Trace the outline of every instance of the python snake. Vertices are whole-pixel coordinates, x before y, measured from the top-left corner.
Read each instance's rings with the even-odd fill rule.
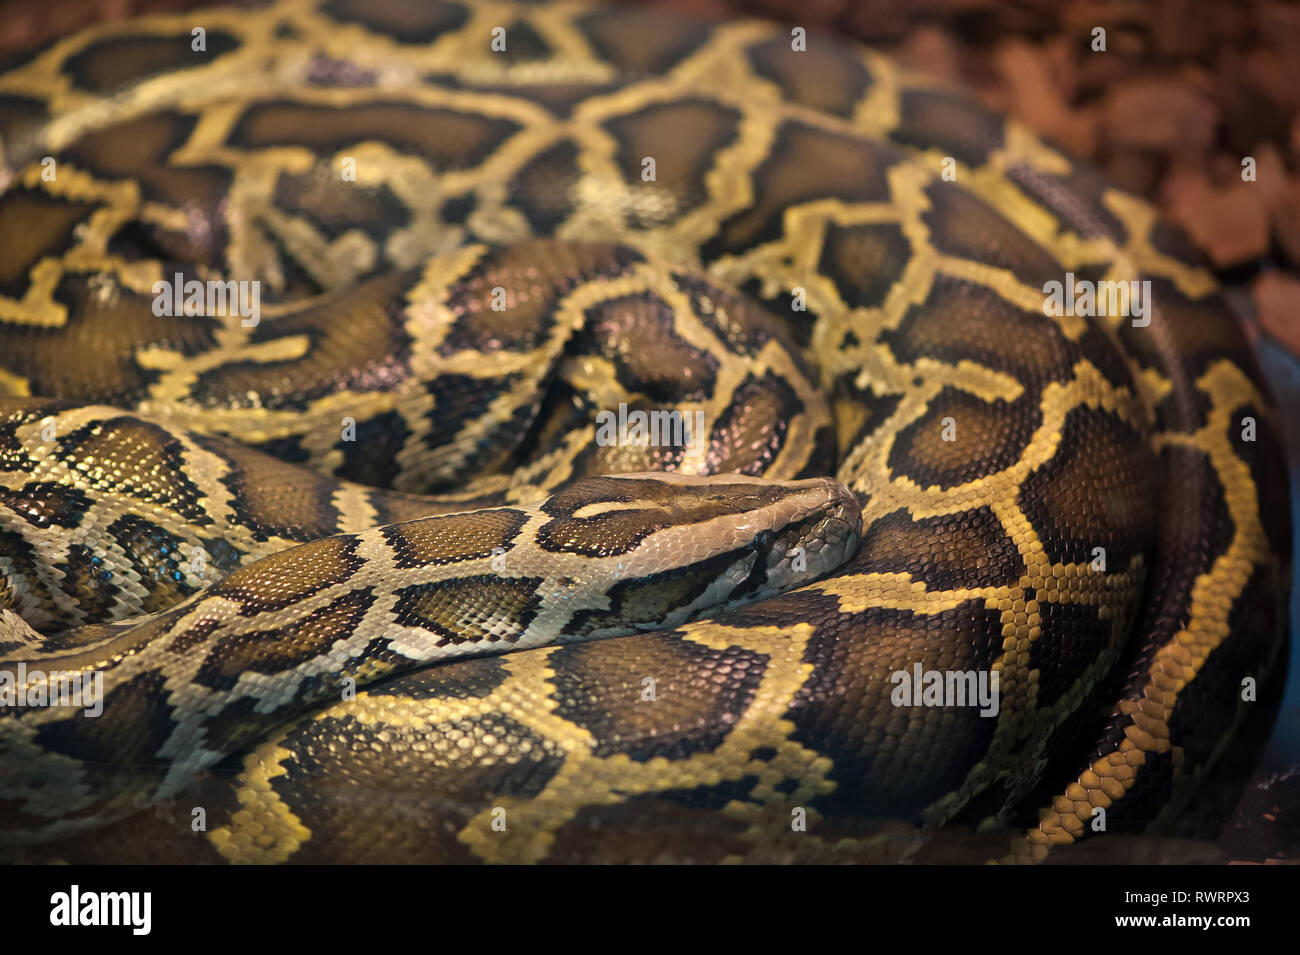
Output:
[[[1209,275],[1151,209],[1008,120],[867,50],[784,26],[572,3],[281,0],[100,26],[60,41],[0,74],[0,601],[0,677],[31,691],[56,671],[104,677],[99,717],[56,706],[0,706],[0,857],[15,861],[889,861],[930,858],[929,833],[994,832],[1005,861],[1038,861],[1077,838],[1168,823],[1225,748],[1280,648],[1290,532],[1274,418],[1245,342]],[[1078,282],[1150,282],[1146,316],[1045,307],[1046,287]],[[994,710],[898,693],[913,672],[997,677]],[[691,429],[666,443],[623,432],[637,412],[677,412]],[[223,306],[169,307],[173,279],[229,291]],[[230,280],[261,295],[257,314],[239,313]]]

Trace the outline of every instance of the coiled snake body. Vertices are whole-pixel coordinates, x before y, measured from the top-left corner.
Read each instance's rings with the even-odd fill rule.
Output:
[[[821,861],[919,858],[920,836],[946,825],[1009,830],[1001,857],[1031,862],[1078,838],[1170,819],[1221,751],[1278,649],[1289,530],[1272,415],[1243,340],[1206,274],[1149,209],[1011,123],[860,48],[758,22],[712,23],[630,8],[551,4],[291,1],[103,26],[55,44],[0,77],[0,520],[0,674],[29,691],[54,672],[103,676],[102,715],[51,706],[0,707],[0,854],[24,861]],[[1045,306],[1047,283],[1150,282],[1146,314]],[[176,279],[225,296],[172,315]],[[994,708],[942,695],[957,686],[996,686]],[[646,442],[635,412],[686,432]]]

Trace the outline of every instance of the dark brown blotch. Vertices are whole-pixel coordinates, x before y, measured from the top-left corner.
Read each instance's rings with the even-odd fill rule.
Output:
[[[143,35],[111,37],[93,42],[66,60],[65,69],[75,84],[81,89],[97,93],[113,93],[132,83],[163,73],[172,73],[207,65],[238,46],[237,39],[226,33],[210,30],[205,33],[205,51],[195,51],[192,47],[193,39],[188,32],[172,36]]]
[[[461,3],[437,2],[412,4],[403,0],[327,0],[322,5],[322,12],[343,23],[359,25],[369,31],[389,36],[400,43],[424,46],[432,43],[440,36],[461,26],[468,20],[469,12]]]
[[[914,256],[911,244],[898,225],[892,224],[861,224],[842,226],[830,221],[826,228],[818,270],[834,282],[841,298],[850,308],[880,306]]]
[[[710,586],[717,582],[726,570],[745,556],[743,552],[733,551],[657,574],[616,583],[608,589],[609,610],[586,610],[578,612],[565,628],[566,635],[581,636],[604,630],[629,630],[662,620],[672,611],[690,604],[704,594]]]
[[[67,161],[106,180],[132,180],[139,183],[143,197],[183,211],[188,225],[176,230],[140,221],[132,222],[114,237],[115,243],[133,235],[143,239],[149,253],[165,259],[224,268],[227,239],[225,212],[232,175],[228,169],[215,164],[198,165],[172,163],[171,155],[188,141],[197,121],[193,116],[165,111],[148,114],[88,132],[62,152]]]
[[[814,806],[825,815],[910,816],[929,803],[958,787],[973,765],[983,758],[999,720],[980,716],[978,706],[895,706],[893,673],[901,671],[911,676],[918,662],[924,671],[988,672],[1002,652],[1002,626],[999,611],[986,608],[982,599],[930,615],[875,607],[860,614],[828,618],[809,641],[802,661],[813,666],[786,716],[796,725],[790,737],[834,762],[828,777],[837,784],[833,792],[815,799]],[[999,709],[1005,712],[1016,706],[1003,685]]]
[[[753,174],[755,202],[750,208],[733,216],[722,225],[720,235],[707,243],[703,253],[705,260],[750,248],[781,237],[785,215],[791,206],[831,197],[845,203],[886,201],[890,196],[885,171],[903,158],[893,147],[854,136],[848,136],[790,121],[782,125],[768,156]]]
[[[141,419],[123,415],[88,424],[58,439],[58,455],[64,462],[84,475],[89,485],[101,491],[108,490],[143,501],[159,504],[196,525],[210,525],[214,521],[204,505],[205,496],[186,476],[187,469],[181,442],[162,427]]]
[[[1056,453],[1025,480],[1021,494],[1022,505],[1050,559],[1056,562],[1091,562],[1095,548],[1105,548],[1108,565],[1118,570],[1130,556],[1149,552],[1155,541],[1159,468],[1146,437],[1110,413],[1082,406],[1068,413]]]
[[[947,387],[935,397],[921,417],[900,431],[889,454],[889,467],[894,473],[908,476],[922,488],[934,487],[947,488],[977,480],[1006,469],[1019,460],[1041,421],[1041,410],[1036,394],[1010,402],[998,398],[990,403],[962,390]]]
[[[1116,620],[1100,618],[1097,607],[1078,603],[1052,602],[1042,598],[1041,592],[1038,597],[1040,635],[1030,646],[1029,669],[1038,671],[1038,688],[1037,705],[1041,708],[1051,707],[1100,661],[1112,660],[1126,629],[1116,630]]]
[[[1073,164],[1066,175],[1051,174],[1028,164],[1011,166],[1007,171],[1007,177],[1032,198],[1060,217],[1066,226],[1085,238],[1108,238],[1123,243],[1127,238],[1126,228],[1105,205],[1105,197],[1114,188],[1101,174],[1086,166]],[[1152,231],[1163,230],[1167,228],[1163,222]],[[1196,262],[1195,252],[1184,260]]]
[[[27,289],[29,269],[42,260],[59,256],[71,245],[75,227],[86,220],[96,208],[96,204],[50,195],[42,191],[13,186],[0,197],[0,292],[16,299],[22,299]],[[20,365],[5,359],[5,366],[13,372],[21,374],[27,371]]]
[[[356,555],[358,538],[340,535],[316,540],[272,554],[234,572],[209,591],[212,596],[226,597],[241,602],[241,615],[248,616],[268,611],[279,610],[332,586],[347,583],[365,562]]]
[[[218,321],[202,316],[158,316],[153,313],[153,296],[110,284],[111,295],[98,294],[92,274],[70,273],[63,276],[54,292],[54,303],[63,308],[66,319],[59,327],[6,330],[4,355],[0,363],[28,381],[33,393],[56,394],[69,401],[131,407],[145,398],[158,373],[137,363],[137,355],[153,347],[190,356],[215,346]]]
[[[1165,376],[1176,375],[1191,384],[1216,362],[1230,361],[1262,387],[1257,365],[1241,326],[1218,291],[1201,298],[1192,298],[1182,293],[1172,281],[1152,277],[1149,304],[1152,327],[1134,327],[1128,321],[1121,324],[1119,334],[1125,351],[1135,357],[1142,367],[1158,369]],[[1163,425],[1178,431],[1194,427],[1183,411],[1187,396],[1187,385],[1175,389],[1157,409]],[[1159,327],[1171,330],[1168,334],[1159,334]],[[1171,350],[1165,343],[1171,341],[1177,346]]]
[[[167,702],[171,694],[165,689],[166,676],[151,669],[105,692],[102,702],[103,710],[98,718],[86,718],[81,709],[71,710],[68,718],[43,724],[37,728],[33,744],[45,752],[57,753],[81,761],[88,785],[113,790],[120,789],[122,777],[164,771],[167,763],[157,754],[176,730],[171,718],[172,708]],[[123,732],[123,727],[131,727],[131,732]]]
[[[629,223],[636,228],[651,228],[668,224],[691,212],[710,197],[706,177],[716,163],[718,152],[735,142],[739,126],[739,112],[706,100],[680,99],[672,102],[650,105],[630,114],[607,120],[603,126],[617,142],[616,163],[634,189],[654,193],[667,193],[671,201],[659,203],[632,204],[628,211]],[[655,179],[649,183],[643,180],[643,160],[651,156],[655,162]]]
[[[985,287],[940,275],[934,282],[924,302],[911,306],[897,329],[885,331],[881,337],[901,362],[912,363],[928,358],[955,365],[966,360],[1010,375],[1034,389],[1049,381],[1068,381],[1078,350],[1065,339],[1056,323],[1042,314],[1023,311]]]
[[[121,589],[113,579],[113,575],[99,555],[89,548],[81,544],[72,544],[67,549],[65,559],[52,564],[59,577],[58,587],[75,601],[81,623],[93,623],[113,619],[117,598]]]
[[[524,512],[506,508],[426,518],[383,528],[382,534],[397,553],[396,564],[404,568],[438,566],[492,556],[494,548],[509,548],[528,519]]]
[[[146,594],[140,605],[142,613],[152,613],[168,609],[196,592],[197,588],[190,584],[181,565],[189,562],[191,556],[180,552],[181,538],[167,531],[164,527],[133,514],[127,514],[112,523],[107,530],[107,537],[117,544],[126,556]],[[213,563],[205,572],[209,581],[220,575],[221,569],[214,555]]]
[[[933,591],[1014,585],[1024,572],[1024,563],[1013,541],[1009,539],[997,518],[988,508],[976,508],[959,514],[917,519],[911,518],[905,510],[896,511],[877,520],[865,531],[853,572],[882,573],[906,572]]]
[[[627,8],[602,10],[580,17],[576,21],[597,54],[623,74],[633,76],[659,75],[669,70],[707,42],[713,31],[712,24],[683,15],[679,12]]]
[[[560,225],[573,211],[575,202],[573,190],[582,177],[582,171],[579,165],[579,148],[566,138],[534,155],[524,163],[515,175],[510,184],[510,206],[520,209],[535,233],[541,235],[554,234]]]
[[[394,609],[394,622],[400,626],[423,628],[439,636],[439,646],[470,644],[485,642],[507,644],[515,642],[530,625],[541,605],[541,578],[513,578],[489,574],[444,580],[402,588],[397,591],[398,599]]]
[[[254,103],[239,119],[229,137],[233,146],[255,150],[285,146],[311,149],[318,154],[330,154],[362,142],[375,141],[391,145],[394,149],[420,158],[439,173],[472,168],[494,153],[520,127],[512,121],[475,113],[396,102],[369,102],[358,106],[320,105],[283,101]]]
[[[79,526],[92,501],[76,486],[37,481],[23,485],[19,490],[4,487],[0,487],[0,503],[37,528],[45,529],[53,526],[71,528]]]
[[[890,135],[892,139],[904,145],[924,150],[937,150],[970,166],[981,166],[991,153],[1003,145],[1005,120],[997,114],[982,107],[968,96],[949,90],[909,89],[899,93],[899,123]]]
[[[1019,280],[1032,287],[1040,288],[1049,280],[1064,280],[1064,270],[1052,256],[1017,227],[981,199],[957,189],[944,182],[934,182],[924,190],[931,208],[922,216],[932,242],[940,252],[974,262],[1008,270]]]
[[[713,427],[706,456],[708,474],[741,473],[752,476],[763,476],[774,463],[784,446],[792,424],[809,410],[784,377],[769,371],[760,376],[748,375],[732,391],[732,399],[719,415]]]
[[[663,632],[563,647],[549,657],[557,715],[589,731],[597,742],[592,754],[603,759],[620,753],[642,764],[656,758],[681,761],[695,754],[714,751],[750,704],[767,665],[766,656],[735,646],[720,650],[701,646]],[[656,680],[655,703],[642,700],[647,676]]]
[[[584,806],[557,830],[546,861],[557,864],[585,864],[596,858],[607,864],[702,864],[721,863],[754,853],[754,843],[747,838],[752,824],[720,814],[715,807],[685,806],[670,794],[650,793],[625,796],[619,803]],[[743,788],[745,794],[754,786],[727,781],[706,789],[724,803]],[[609,838],[612,832],[618,832],[617,840]]]
[[[777,37],[754,45],[745,52],[754,72],[779,86],[784,97],[790,101],[817,111],[848,118],[874,80],[854,48],[822,35],[815,39],[817,53],[814,57],[793,49],[789,37]]]
[[[618,245],[537,239],[486,250],[465,276],[451,285],[446,296],[446,305],[456,318],[438,349],[444,357],[466,350],[478,352],[514,351],[523,353],[535,350],[549,339],[554,329],[553,314],[558,303],[578,285],[595,280],[605,280],[625,274],[643,257],[632,249]],[[497,308],[497,288],[504,290],[504,308]]]
[[[287,752],[271,785],[313,835],[293,856],[294,863],[464,863],[481,861],[458,836],[476,816],[488,812],[503,799],[529,800],[539,794],[565,762],[560,745],[505,715],[487,714],[449,719],[420,727],[365,723],[343,715],[300,721],[279,744]],[[393,682],[404,686],[408,677]]]
[[[230,505],[236,519],[250,528],[256,539],[263,541],[275,536],[298,541],[312,541],[338,532],[339,514],[332,501],[338,482],[256,451],[225,440],[195,436],[194,441],[221,458],[230,469],[221,479],[232,495]]]
[[[300,356],[272,361],[231,361],[198,375],[191,389],[192,401],[209,408],[266,408],[272,410],[306,410],[318,399],[337,392],[380,393],[394,390],[408,379],[410,340],[403,325],[408,292],[420,279],[419,270],[403,270],[369,279],[348,290],[323,296],[297,312],[259,324],[250,337],[250,344],[301,337],[309,344]]]
[[[216,638],[194,678],[196,683],[218,690],[230,690],[246,671],[270,675],[289,671],[303,664],[324,658],[335,644],[351,636],[376,599],[369,587],[349,591],[303,617],[266,630],[227,634]]]
[[[276,184],[274,202],[276,208],[290,215],[301,215],[310,219],[328,241],[334,241],[353,229],[366,234],[382,249],[387,235],[410,225],[411,210],[386,184],[370,185],[342,179],[333,158],[319,160],[306,172],[282,172]]]
[[[677,333],[672,306],[653,293],[642,293],[605,301],[587,310],[585,331],[575,344],[581,353],[596,353],[614,363],[621,381],[629,390],[642,393],[656,401],[702,400],[713,393],[719,362],[714,355],[691,344]]]

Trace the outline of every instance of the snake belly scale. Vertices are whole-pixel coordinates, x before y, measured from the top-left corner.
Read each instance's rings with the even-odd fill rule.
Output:
[[[62,40],[0,73],[0,681],[29,690],[55,670],[104,676],[101,716],[54,707],[0,707],[0,858],[21,861],[891,861],[930,858],[937,832],[997,833],[995,859],[1034,862],[1080,838],[1168,823],[1221,754],[1280,649],[1290,536],[1275,419],[1244,339],[1208,275],[1153,210],[1010,122],[864,48],[758,21],[715,23],[645,9],[557,3],[279,0],[105,25]],[[996,675],[997,707],[899,704],[900,673]],[[1046,283],[1149,282],[1145,316],[1044,308]],[[229,291],[256,281],[261,310],[158,308],[170,281]],[[687,431],[666,443],[601,430],[662,409]]]

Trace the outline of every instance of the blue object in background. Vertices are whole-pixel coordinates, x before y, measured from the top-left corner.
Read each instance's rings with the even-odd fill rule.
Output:
[[[1263,372],[1270,384],[1279,414],[1287,448],[1293,531],[1293,555],[1300,555],[1300,359],[1262,336],[1256,343],[1256,352]],[[1296,640],[1300,629],[1300,559],[1294,563],[1290,609],[1291,652],[1284,696],[1271,739],[1264,758],[1265,763],[1286,764],[1300,760],[1300,643]]]

